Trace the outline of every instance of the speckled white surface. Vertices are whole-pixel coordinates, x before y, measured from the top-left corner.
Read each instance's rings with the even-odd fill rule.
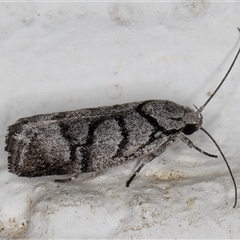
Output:
[[[0,238],[240,238],[240,204],[233,210],[234,194],[232,182],[222,157],[212,159],[190,149],[179,141],[159,157],[145,167],[129,188],[125,188],[126,181],[136,167],[136,162],[95,174],[83,174],[78,180],[63,184],[58,184],[53,181],[55,177],[29,178],[20,178],[7,172],[7,153],[3,151],[6,128],[19,118],[36,114],[62,111],[149,99],[168,99],[187,106],[202,105],[227,71],[240,43],[237,29],[240,25],[240,3],[217,3],[205,2],[163,3],[126,3],[122,2],[102,3],[1,3],[0,8],[0,90],[0,177]],[[226,155],[231,166],[238,186],[240,186],[239,120],[240,114],[240,59],[237,63],[223,87],[203,112],[204,118],[204,126],[215,138]],[[203,133],[197,132],[190,138],[194,143],[208,152],[218,154],[216,148]]]

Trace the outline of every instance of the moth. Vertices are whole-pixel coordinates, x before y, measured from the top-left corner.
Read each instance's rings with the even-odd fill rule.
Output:
[[[178,104],[168,100],[152,100],[108,106],[47,114],[43,114],[19,119],[12,125],[8,127],[8,133],[6,136],[6,144],[5,149],[8,153],[8,166],[9,172],[25,177],[34,177],[50,175],[65,175],[74,174],[74,177],[63,180],[55,180],[58,181],[68,181],[75,178],[81,173],[94,172],[118,166],[138,159],[142,163],[135,171],[126,184],[127,187],[144,166],[162,153],[178,138],[190,147],[210,157],[218,157],[204,151],[195,145],[185,136],[192,134],[200,129],[207,134],[217,147],[225,162],[232,178],[235,190],[235,197],[234,208],[237,203],[237,187],[230,167],[223,153],[218,145],[211,135],[202,127],[203,120],[202,111],[219,89],[226,79],[234,64],[239,54],[239,49],[228,71],[216,89],[204,104],[199,108],[192,109]]]

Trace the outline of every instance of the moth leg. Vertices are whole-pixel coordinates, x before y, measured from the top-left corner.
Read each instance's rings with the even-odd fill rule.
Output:
[[[69,182],[77,178],[78,178],[78,174],[74,175],[73,177],[65,179],[56,179],[53,181],[58,182]]]
[[[200,152],[201,153],[206,155],[210,157],[216,158],[219,156],[211,154],[204,151],[195,145],[193,143],[190,139],[185,136],[181,134],[179,134],[178,137],[186,144],[191,148],[193,148]]]
[[[168,146],[174,142],[176,137],[177,137],[177,134],[175,134],[173,135],[167,139],[164,143],[159,145],[157,149],[153,152],[151,152],[146,155],[141,159],[143,163],[137,168],[133,174],[129,179],[126,184],[126,187],[129,187],[130,184],[136,176],[147,163],[151,161],[156,157],[158,156],[167,149]]]
[[[146,162],[145,162],[141,164],[134,173],[129,179],[126,184],[126,187],[130,187],[129,186],[132,181],[141,170],[146,164]]]
[[[151,153],[145,156],[144,162],[137,168],[133,174],[129,179],[126,184],[126,187],[129,187],[130,184],[136,176],[146,164],[147,163],[151,161],[156,157],[158,156],[157,152],[155,153]]]

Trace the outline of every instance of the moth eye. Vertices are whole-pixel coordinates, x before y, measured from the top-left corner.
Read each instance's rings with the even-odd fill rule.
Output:
[[[183,133],[186,135],[190,135],[194,133],[194,132],[198,130],[197,126],[194,124],[187,124],[183,129]]]

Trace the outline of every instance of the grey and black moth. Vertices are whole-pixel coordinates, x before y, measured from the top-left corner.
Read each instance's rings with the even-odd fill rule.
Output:
[[[80,173],[94,172],[115,167],[136,160],[140,160],[141,164],[136,170],[127,182],[127,187],[144,165],[152,160],[163,152],[178,138],[179,138],[191,148],[195,149],[202,153],[211,157],[218,157],[202,150],[191,142],[185,135],[190,135],[200,129],[206,133],[215,144],[219,150],[226,163],[232,178],[235,189],[235,208],[237,201],[237,188],[231,171],[226,159],[218,145],[212,137],[202,126],[202,112],[204,108],[216,93],[225,80],[232,68],[239,54],[240,48],[235,58],[227,73],[217,88],[203,106],[194,110],[188,107],[181,106],[176,103],[166,100],[150,100],[146,101],[129,103],[118,105],[93,108],[39,115],[20,119],[8,128],[5,150],[9,153],[8,160],[8,168],[11,173],[26,177],[33,177],[49,175],[57,175],[74,174],[75,179]]]

